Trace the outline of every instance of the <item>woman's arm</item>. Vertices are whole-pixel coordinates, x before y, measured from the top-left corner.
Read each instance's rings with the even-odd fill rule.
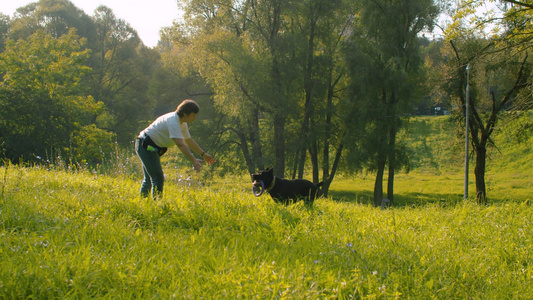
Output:
[[[215,161],[213,157],[202,150],[202,148],[191,138],[187,139],[185,139],[186,144],[190,147],[190,149],[199,155],[204,159],[205,159],[208,164],[213,164]]]
[[[192,162],[193,162],[195,170],[199,172],[201,169],[201,160],[196,159],[189,148],[188,143],[187,145],[186,140],[179,138],[173,138],[173,140],[183,154]]]

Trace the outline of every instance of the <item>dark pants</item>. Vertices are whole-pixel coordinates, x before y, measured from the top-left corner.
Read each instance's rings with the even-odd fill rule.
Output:
[[[142,146],[143,139],[138,137],[136,140],[135,147],[136,152],[142,162],[144,174],[144,178],[141,187],[140,191],[141,197],[148,197],[150,191],[154,199],[158,198],[162,196],[164,180],[164,176],[160,160],[160,156],[157,152],[153,151],[149,151]]]

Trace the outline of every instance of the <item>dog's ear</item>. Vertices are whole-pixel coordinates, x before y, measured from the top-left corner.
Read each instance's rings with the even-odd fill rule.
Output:
[[[272,173],[273,175],[273,168],[268,168],[267,171],[268,173]]]

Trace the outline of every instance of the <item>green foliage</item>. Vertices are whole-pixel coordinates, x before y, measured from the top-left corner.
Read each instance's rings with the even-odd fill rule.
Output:
[[[427,299],[435,298],[444,299],[472,298],[476,299],[533,298],[532,239],[532,205],[520,201],[483,207],[466,203],[449,206],[427,205],[380,210],[364,204],[319,199],[311,210],[300,204],[288,206],[277,205],[266,197],[253,197],[249,188],[241,189],[241,182],[221,183],[199,189],[195,186],[167,184],[164,199],[158,202],[138,198],[138,181],[122,177],[66,172],[55,169],[27,168],[9,165],[0,169],[3,178],[0,199],[0,298],[269,298],[322,299],[326,298],[385,299],[394,298]],[[412,190],[418,187],[412,185],[403,187]]]
[[[110,118],[106,118],[105,129],[116,133],[118,142],[123,145],[127,145],[142,128],[140,123],[147,119],[152,119],[154,115],[153,111],[155,104],[154,98],[148,95],[152,75],[159,67],[159,55],[154,51],[143,46],[135,30],[122,19],[118,19],[110,8],[103,6],[98,6],[92,19],[96,38],[93,44],[87,44],[93,51],[89,63],[93,70],[86,83],[90,86],[89,92],[96,99],[104,103]],[[159,89],[158,93],[165,93]]]
[[[404,131],[399,134],[399,139],[410,146],[409,152],[410,160],[409,169],[416,169],[438,173],[447,170],[460,171],[464,163],[464,140],[458,138],[455,133],[455,129],[456,125],[453,119],[447,116],[442,116],[438,117],[416,117],[411,119],[410,123]]]
[[[110,156],[115,155],[115,135],[112,133],[98,128],[93,124],[84,126],[79,130],[73,133],[72,134],[71,138],[70,158],[76,162],[83,165],[88,164],[92,166],[103,163],[106,159],[110,159]]]
[[[56,154],[72,155],[71,159],[82,159],[79,163],[103,161],[101,155],[80,153],[85,150],[78,147],[84,142],[68,140],[72,136],[78,136],[84,126],[92,124],[96,125],[92,131],[103,130],[114,133],[114,140],[127,145],[146,122],[154,117],[153,110],[157,97],[147,95],[154,70],[160,68],[159,55],[155,50],[144,47],[134,29],[123,20],[117,19],[111,10],[104,6],[99,7],[92,18],[67,0],[40,0],[19,8],[11,21],[7,16],[0,15],[0,52],[2,57],[0,72],[4,76],[0,92],[0,140],[3,154],[13,161],[46,158],[57,158]],[[4,52],[4,43],[9,37],[10,43]]]
[[[24,90],[32,87],[39,96],[43,96],[47,95],[50,97],[67,95],[76,89],[82,77],[88,73],[90,69],[82,64],[87,60],[89,54],[88,50],[82,50],[84,40],[81,42],[73,29],[69,34],[56,39],[42,31],[38,31],[27,40],[12,41],[8,42],[7,49],[2,55],[2,68],[4,71],[3,86],[15,90]]]
[[[531,144],[533,136],[533,110],[523,112],[511,112],[505,116],[502,121],[506,126],[502,129],[505,133],[506,138],[503,142],[523,144]]]
[[[91,32],[94,32],[94,27],[89,16],[88,16],[80,9],[75,6],[71,1],[65,0],[39,0],[25,6],[18,8],[16,14],[11,23],[9,35],[13,40],[26,39],[37,31],[42,30],[56,38],[66,34],[72,29],[76,29],[79,35],[92,41],[92,37]]]
[[[0,83],[0,92],[2,96],[0,100],[0,121],[3,125],[1,136],[8,158],[16,160],[22,157],[29,161],[35,156],[45,157],[48,150],[53,149],[60,151],[67,147],[70,134],[89,121],[94,116],[100,108],[100,104],[95,102],[91,96],[87,96],[81,93],[80,80],[91,70],[83,64],[89,55],[88,50],[82,50],[82,43],[73,30],[68,34],[56,39],[40,30],[26,40],[9,41],[6,47],[6,51],[0,54],[0,68],[3,74],[3,79]]]
[[[178,25],[166,32],[175,42],[174,47],[168,56],[172,64],[171,68],[182,74],[194,70],[208,82],[218,111],[229,117],[230,122],[224,125],[221,136],[225,143],[237,143],[249,170],[260,168],[267,164],[276,165],[275,172],[282,176],[289,162],[303,166],[308,148],[314,147],[313,167],[318,174],[318,153],[329,153],[329,143],[337,145],[341,143],[330,133],[336,130],[338,125],[334,107],[342,93],[345,79],[344,64],[338,54],[351,13],[342,1],[303,1],[291,3],[283,1],[253,3],[249,2],[227,1],[222,6],[219,2],[190,0],[184,2],[186,25]],[[329,140],[324,150],[317,148],[323,145],[311,146],[315,141]],[[328,113],[322,113],[328,104]],[[327,170],[330,166],[327,161],[324,165]],[[267,126],[259,127],[259,121]]]
[[[0,53],[4,51],[5,47],[5,43],[7,38],[10,26],[10,20],[9,16],[5,15],[2,13],[0,13]]]
[[[345,55],[351,80],[350,98],[344,104],[347,108],[343,114],[348,132],[347,148],[353,158],[349,163],[356,168],[363,166],[376,170],[375,204],[381,203],[383,196],[383,176],[386,166],[389,171],[387,198],[393,200],[394,170],[402,168],[408,163],[406,154],[407,146],[397,141],[397,134],[405,123],[401,117],[414,111],[415,101],[421,96],[422,86],[425,79],[422,67],[421,45],[419,35],[425,28],[430,28],[437,17],[438,10],[433,1],[419,0],[415,1],[356,1],[358,13],[354,17],[354,30],[346,46]]]
[[[511,112],[503,114],[498,131],[494,139],[495,147],[491,147],[489,152],[490,158],[489,168],[492,170],[504,169],[514,170],[515,175],[522,174],[528,174],[527,170],[533,169],[533,150],[531,146],[533,142],[533,110],[525,112]],[[523,158],[531,158],[529,159],[521,159]]]

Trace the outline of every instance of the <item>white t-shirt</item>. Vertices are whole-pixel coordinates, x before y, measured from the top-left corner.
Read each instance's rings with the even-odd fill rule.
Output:
[[[185,122],[180,124],[179,117],[176,112],[170,112],[159,117],[150,125],[146,129],[141,132],[141,136],[144,133],[150,137],[158,146],[163,147],[172,147],[175,143],[172,139],[174,138],[187,139],[191,138],[190,134],[188,130],[188,126]]]

